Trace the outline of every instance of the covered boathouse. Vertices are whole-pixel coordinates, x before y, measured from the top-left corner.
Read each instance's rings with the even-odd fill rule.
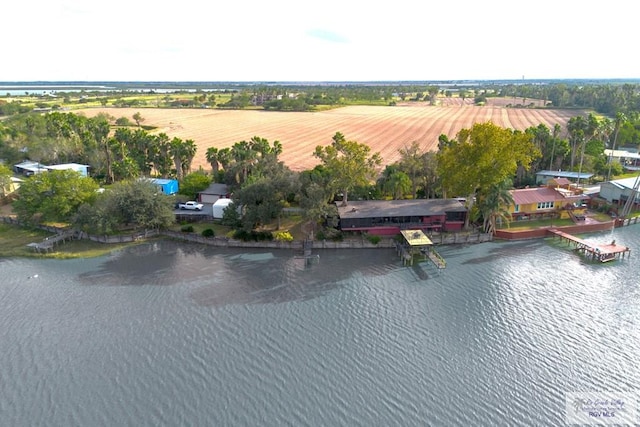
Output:
[[[339,226],[342,231],[361,231],[376,235],[385,235],[390,236],[400,234],[402,230],[421,230],[425,232],[459,231],[463,228],[467,214],[467,208],[458,199],[411,199],[409,200],[385,200],[349,201],[347,206],[342,206],[342,202],[336,202],[339,216]]]

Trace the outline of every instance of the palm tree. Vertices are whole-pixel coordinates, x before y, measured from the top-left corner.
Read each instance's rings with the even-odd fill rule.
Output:
[[[486,233],[495,233],[497,220],[502,219],[509,222],[511,217],[508,211],[508,207],[513,204],[513,198],[511,193],[512,183],[510,178],[500,183],[493,185],[483,194],[478,194],[478,199],[477,206],[483,218],[483,228]]]
[[[170,143],[170,153],[173,158],[174,165],[176,172],[177,179],[180,180],[183,178],[183,171],[182,166],[184,155],[184,144],[183,140],[175,136]]]
[[[219,170],[219,152],[218,148],[214,147],[209,147],[206,152],[206,160],[211,164],[212,172],[213,175],[216,176]]]
[[[197,146],[192,139],[188,139],[183,142],[183,160],[181,165],[182,167],[182,172],[183,176],[187,175],[191,170],[191,165],[197,151]]]
[[[610,155],[608,161],[608,169],[606,181],[610,180],[613,153],[616,148],[619,131],[621,126],[623,122],[626,122],[626,117],[624,113],[618,112],[614,121],[614,136]]]
[[[571,147],[570,170],[573,170],[573,168],[577,151],[580,144],[583,140],[586,126],[586,120],[581,116],[571,117],[567,124],[567,126]]]
[[[553,165],[555,158],[555,156],[556,144],[560,136],[561,129],[560,125],[556,123],[553,128],[552,137],[552,144],[553,142],[552,149],[550,158],[549,169],[549,170],[553,170]]]
[[[171,141],[166,133],[161,133],[155,136],[154,149],[154,165],[157,172],[162,176],[168,176],[170,172],[171,166]]]
[[[232,149],[228,147],[226,148],[220,149],[218,152],[218,161],[220,165],[223,170],[227,170],[230,166],[232,162],[233,158],[231,150]]]
[[[391,194],[394,200],[402,199],[406,193],[411,190],[411,181],[408,175],[401,171],[395,171],[390,175],[385,183],[384,187],[387,192]]]
[[[579,185],[582,172],[585,150],[586,146],[595,136],[599,134],[601,124],[597,117],[591,112],[588,116],[586,124],[586,128],[584,132],[584,139],[582,143],[578,178],[577,179],[576,184]]]
[[[231,151],[236,170],[236,182],[239,184],[246,182],[252,167],[257,159],[257,154],[258,152],[253,149],[252,144],[245,141],[241,141],[236,143],[232,146]]]

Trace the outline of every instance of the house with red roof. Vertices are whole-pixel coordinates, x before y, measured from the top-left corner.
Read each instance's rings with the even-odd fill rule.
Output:
[[[565,179],[561,178],[550,179],[547,186],[512,190],[511,194],[514,202],[509,206],[508,210],[511,215],[513,220],[546,219],[557,218],[571,218],[583,215],[590,197],[582,193],[581,189],[576,187]]]

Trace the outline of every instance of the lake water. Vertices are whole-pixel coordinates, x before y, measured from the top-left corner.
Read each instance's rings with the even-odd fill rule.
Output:
[[[640,290],[639,284],[640,226],[632,226],[585,238],[631,246],[631,257],[606,264],[592,264],[555,239],[439,247],[448,267],[441,273],[427,263],[404,268],[393,249],[319,251],[320,263],[307,264],[289,251],[235,251],[168,242],[146,244],[101,258],[81,260],[0,259],[0,424],[10,426],[427,426],[548,426],[565,425],[565,394],[583,391],[625,391],[637,394],[640,381]]]
[[[57,92],[67,92],[71,93],[85,91],[103,91],[116,90],[113,88],[100,85],[54,85],[0,85],[0,96],[10,95],[11,96],[25,96],[25,94],[34,95],[54,94]]]

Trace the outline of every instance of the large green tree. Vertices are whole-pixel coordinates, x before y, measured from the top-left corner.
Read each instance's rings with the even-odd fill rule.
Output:
[[[74,225],[87,232],[112,233],[124,228],[143,229],[155,229],[164,228],[175,222],[175,217],[173,211],[173,201],[171,197],[158,193],[156,185],[146,180],[129,180],[127,181],[120,181],[111,186],[93,203],[88,203],[80,207],[77,214],[74,218]]]
[[[531,161],[541,155],[531,140],[533,135],[500,127],[490,122],[476,124],[470,129],[462,129],[457,135],[456,140],[450,140],[442,144],[437,157],[438,162],[437,169],[442,181],[443,189],[448,196],[466,196],[469,210],[471,210],[476,196],[483,197],[495,186],[514,176],[519,165],[529,168]],[[468,217],[465,226],[468,227]]]
[[[201,171],[197,171],[186,175],[180,182],[179,189],[179,194],[187,196],[190,200],[194,200],[199,192],[204,190],[210,186],[212,178]]]
[[[299,177],[274,156],[266,156],[259,159],[248,178],[238,190],[234,191],[234,202],[243,207],[243,215],[242,222],[244,230],[249,231],[258,226],[267,224],[276,218],[278,222],[277,227],[279,229],[283,208],[299,193],[300,183]]]
[[[325,168],[321,165],[317,165],[314,169],[308,170],[301,172],[299,177],[300,183],[300,198],[299,200],[300,206],[304,211],[304,215],[307,220],[315,226],[321,221],[337,216],[337,211],[335,204],[331,203],[334,197],[334,193],[330,186],[331,178]]]
[[[368,145],[352,141],[347,140],[342,133],[338,132],[333,136],[331,145],[323,146],[317,146],[314,152],[314,156],[320,159],[327,172],[331,178],[331,187],[334,191],[343,193],[342,205],[346,206],[348,202],[348,193],[355,187],[368,185],[375,177],[377,173],[377,168],[382,162],[379,152],[371,154],[371,150]]]
[[[417,197],[417,191],[424,172],[424,161],[423,157],[425,153],[422,150],[418,142],[414,141],[410,146],[402,148],[399,151],[401,158],[398,165],[399,170],[405,173],[410,179],[412,195],[414,199]]]
[[[78,172],[69,170],[53,170],[31,176],[23,182],[17,192],[18,196],[12,207],[21,221],[28,223],[36,223],[47,221],[69,222],[80,205],[87,203],[91,203],[96,199],[98,184],[91,178],[81,176]]]

